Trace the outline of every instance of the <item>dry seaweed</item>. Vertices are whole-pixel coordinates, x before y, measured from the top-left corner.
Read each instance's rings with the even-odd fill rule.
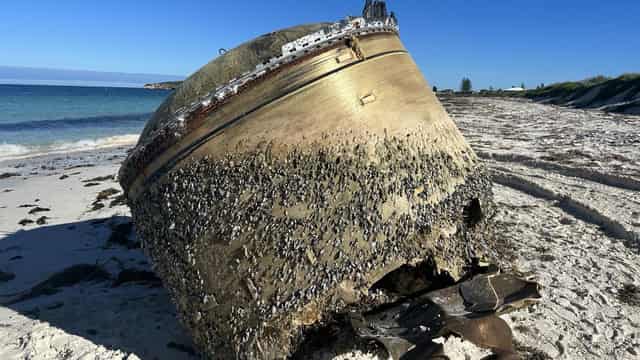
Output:
[[[156,274],[150,271],[131,269],[125,269],[118,274],[117,278],[114,282],[112,286],[114,287],[118,287],[124,284],[131,283],[138,283],[147,284],[151,287],[158,287],[162,286],[162,282],[156,275]]]
[[[6,179],[8,178],[20,176],[20,174],[16,173],[4,173],[0,174],[0,179]]]
[[[110,188],[102,191],[101,191],[97,194],[96,201],[100,201],[108,199],[109,197],[119,193],[121,191],[114,188]]]
[[[7,272],[4,272],[0,271],[0,283],[7,282],[12,280],[15,278],[15,274]]]
[[[36,214],[42,212],[47,212],[52,211],[48,208],[40,207],[36,207],[32,209],[27,213],[31,215]]]
[[[61,288],[73,286],[80,283],[89,282],[97,282],[109,280],[111,277],[109,273],[101,267],[97,265],[92,265],[82,264],[72,266],[54,274],[44,281],[35,286],[29,290],[20,293],[5,295],[1,295],[4,297],[16,297],[5,305],[9,305],[33,299],[38,297],[52,295],[58,293]]]
[[[106,175],[108,176],[104,176],[96,177],[91,179],[85,180],[82,181],[85,183],[89,183],[106,181],[110,180],[114,180],[115,176],[113,175]]]
[[[111,202],[110,201],[109,207],[112,208],[116,206],[126,206],[127,204],[127,199],[125,195],[123,194],[116,196]]]
[[[18,224],[22,226],[27,226],[25,225],[33,224],[34,222],[33,220],[27,219],[23,219],[19,221]]]

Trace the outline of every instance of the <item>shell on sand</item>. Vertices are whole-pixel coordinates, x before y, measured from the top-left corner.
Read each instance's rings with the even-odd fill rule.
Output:
[[[282,45],[327,25],[318,23],[268,34],[224,54],[190,77],[154,114],[138,144],[121,169],[120,179],[127,194],[137,228],[156,270],[171,293],[183,321],[208,359],[271,359],[289,356],[303,340],[303,329],[319,325],[348,308],[365,307],[377,302],[369,287],[389,273],[406,264],[415,265],[428,260],[457,280],[476,258],[493,258],[493,241],[489,219],[493,211],[490,178],[429,87],[426,81],[395,32],[380,32],[345,38],[326,48],[308,54],[254,82],[214,108],[197,107],[182,124],[170,125],[175,111],[278,54]]]

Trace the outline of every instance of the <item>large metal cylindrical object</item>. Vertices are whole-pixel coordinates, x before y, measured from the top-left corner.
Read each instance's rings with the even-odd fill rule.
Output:
[[[323,24],[271,33],[224,55],[187,80],[158,111],[121,171],[121,181],[127,192],[135,223],[158,274],[162,277],[196,343],[209,358],[273,359],[288,356],[301,339],[301,328],[317,324],[348,307],[372,303],[369,287],[399,266],[432,260],[439,270],[459,279],[473,259],[489,256],[492,242],[485,214],[491,211],[491,184],[481,164],[431,90],[395,32],[378,32],[346,37],[301,57],[243,88],[237,94],[212,108],[207,100],[193,111],[181,128],[162,127],[172,112],[273,54],[263,52],[265,43],[273,48]],[[246,65],[245,51],[257,56]]]

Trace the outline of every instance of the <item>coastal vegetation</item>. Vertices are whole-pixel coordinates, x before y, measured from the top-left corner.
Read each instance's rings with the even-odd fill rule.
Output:
[[[505,90],[491,88],[472,92],[471,80],[464,78],[461,83],[459,94],[492,97],[501,97],[524,98],[541,103],[584,109],[595,109],[607,112],[640,115],[640,73],[628,73],[615,77],[608,77],[600,75],[578,81],[569,81],[556,83],[546,86],[542,83],[534,89],[526,89],[523,82],[517,91],[509,91],[517,88]],[[441,95],[449,94],[453,91],[439,91]]]
[[[610,112],[616,112],[632,114],[640,114],[640,73],[630,73],[613,78],[598,76],[579,81],[558,83],[524,92],[522,95],[537,102],[581,108],[599,109]]]
[[[465,77],[465,78],[462,79],[460,87],[460,91],[464,93],[468,93],[472,91],[473,87],[472,88],[472,83],[470,79]]]

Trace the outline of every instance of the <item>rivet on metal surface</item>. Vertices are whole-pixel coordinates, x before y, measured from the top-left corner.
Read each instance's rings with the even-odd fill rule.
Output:
[[[376,97],[374,93],[370,93],[360,98],[360,103],[361,101],[362,106],[372,103],[376,101]]]
[[[336,58],[336,62],[338,63],[342,63],[347,62],[353,59],[353,53],[350,51],[345,51],[347,52],[340,53]]]

